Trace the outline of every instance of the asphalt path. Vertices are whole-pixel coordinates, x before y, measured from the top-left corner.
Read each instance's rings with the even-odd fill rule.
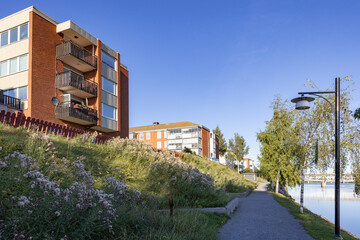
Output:
[[[280,239],[282,240],[286,239],[293,240],[308,240],[312,239],[304,229],[300,222],[291,215],[286,208],[279,204],[267,190],[266,187],[267,183],[261,183],[255,191],[246,198],[241,199],[237,210],[226,224],[219,230],[218,239],[221,240],[255,239],[274,240]]]

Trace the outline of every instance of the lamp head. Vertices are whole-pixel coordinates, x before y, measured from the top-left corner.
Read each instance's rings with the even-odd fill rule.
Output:
[[[310,108],[310,102],[311,102],[316,98],[312,97],[304,96],[302,94],[302,96],[292,99],[291,102],[296,103],[295,109],[300,110],[305,110]]]

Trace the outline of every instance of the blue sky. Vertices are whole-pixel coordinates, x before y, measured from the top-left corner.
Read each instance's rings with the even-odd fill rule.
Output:
[[[110,1],[20,1],[7,1],[6,7],[0,9],[0,18],[4,17],[31,5],[35,6],[56,20],[62,22],[70,19],[120,53],[122,61],[130,69],[130,126],[148,125],[155,121],[162,123],[182,121],[189,121],[213,128],[219,125],[228,140],[236,132],[243,135],[250,146],[249,158],[256,159],[259,152],[259,145],[256,139],[256,133],[265,128],[265,121],[271,119],[271,111],[269,107],[276,93],[287,99],[295,97],[298,91],[308,90],[303,86],[307,79],[311,79],[322,89],[333,86],[334,77],[351,75],[356,89],[351,105],[352,110],[360,106],[359,88],[360,70],[360,1],[353,0],[343,1],[294,1],[290,0],[276,1],[216,1],[210,0],[198,1],[194,0]]]

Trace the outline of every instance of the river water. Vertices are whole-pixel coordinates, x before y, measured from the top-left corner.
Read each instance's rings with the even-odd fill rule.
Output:
[[[335,223],[335,192],[334,183],[327,183],[326,188],[321,188],[321,183],[309,183],[305,184],[304,193],[304,206],[313,212]],[[355,183],[345,183],[341,184],[340,191],[340,226],[346,230],[359,237],[360,237],[360,198],[354,192]],[[296,202],[300,203],[300,185],[293,188],[289,188],[289,194],[294,198]]]

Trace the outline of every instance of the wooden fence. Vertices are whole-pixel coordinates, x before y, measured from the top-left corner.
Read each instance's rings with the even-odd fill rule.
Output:
[[[45,121],[38,119],[27,117],[20,112],[15,113],[7,112],[3,110],[0,113],[0,122],[2,123],[16,128],[21,126],[27,129],[34,129],[43,132],[47,134],[52,134],[63,137],[72,138],[76,136],[82,134],[89,133],[91,132],[79,129],[57,124],[51,122]],[[93,143],[101,144],[113,137],[103,135],[97,135]]]

